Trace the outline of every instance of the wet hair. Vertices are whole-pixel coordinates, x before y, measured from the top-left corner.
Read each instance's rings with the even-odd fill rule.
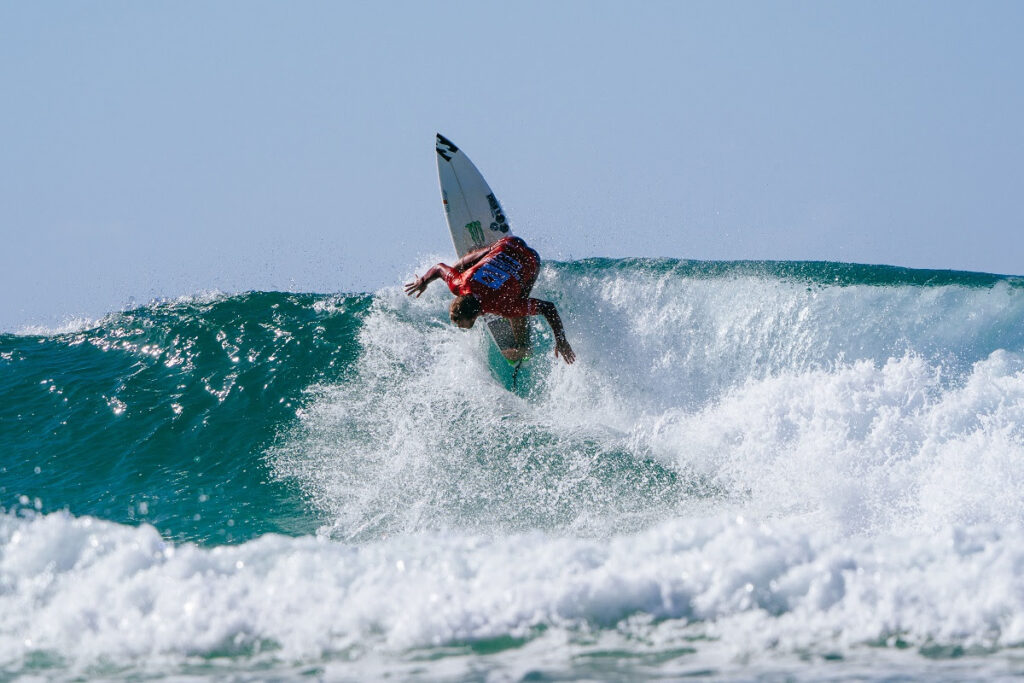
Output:
[[[453,321],[460,319],[473,320],[481,311],[480,301],[471,295],[465,295],[463,296],[458,296],[452,303],[450,307],[450,316]]]

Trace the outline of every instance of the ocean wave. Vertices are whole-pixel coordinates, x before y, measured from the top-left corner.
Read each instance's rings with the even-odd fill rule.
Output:
[[[738,663],[822,661],[908,661],[913,675],[976,655],[997,673],[1013,672],[1012,654],[1024,641],[1019,571],[1024,547],[1024,291],[1017,278],[842,264],[718,263],[596,259],[543,267],[535,295],[556,301],[579,360],[571,368],[553,356],[549,330],[534,326],[535,353],[511,386],[511,372],[482,329],[458,330],[446,318],[447,293],[438,285],[414,300],[395,286],[367,295],[258,293],[157,303],[105,317],[92,327],[38,335],[0,335],[0,556],[0,663],[7,674],[146,675],[149,661],[160,674],[242,668],[284,676],[317,673],[413,677],[532,676],[529,661],[547,661],[553,674],[589,675],[588,662],[619,661],[621,677],[731,672]]]

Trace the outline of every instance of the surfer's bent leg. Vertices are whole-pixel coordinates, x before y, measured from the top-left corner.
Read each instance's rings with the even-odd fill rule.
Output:
[[[511,326],[513,337],[515,341],[515,347],[504,351],[503,352],[504,357],[511,361],[516,362],[524,358],[529,355],[530,347],[530,331],[527,317],[518,317],[514,318],[507,318]]]
[[[502,353],[510,361],[517,362],[528,356],[530,352],[530,327],[527,317],[508,318],[511,325],[516,347]],[[520,296],[523,300],[528,298],[536,281],[539,270],[539,256],[536,251],[528,247],[521,238],[514,237],[511,239],[533,256],[534,261],[531,268],[528,268],[528,277],[520,284]]]

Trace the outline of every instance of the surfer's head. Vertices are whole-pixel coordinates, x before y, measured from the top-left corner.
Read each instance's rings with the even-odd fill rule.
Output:
[[[450,317],[453,323],[459,327],[465,329],[471,328],[474,324],[481,311],[480,301],[471,295],[457,296],[450,306]]]

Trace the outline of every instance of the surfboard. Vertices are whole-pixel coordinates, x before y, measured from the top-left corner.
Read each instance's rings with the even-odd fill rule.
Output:
[[[439,181],[444,211],[455,249],[459,258],[476,249],[490,245],[512,234],[507,217],[500,203],[480,172],[464,152],[439,132],[436,137],[436,150]],[[504,317],[486,314],[484,318],[489,332],[501,352],[517,348],[511,325]]]

